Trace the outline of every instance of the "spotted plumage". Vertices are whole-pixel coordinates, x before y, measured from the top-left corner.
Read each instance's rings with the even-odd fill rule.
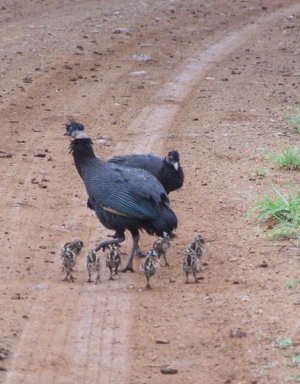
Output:
[[[90,250],[87,255],[86,265],[88,273],[88,278],[87,282],[93,282],[92,278],[92,273],[95,272],[96,272],[96,278],[95,283],[97,284],[101,282],[100,276],[101,268],[101,262],[100,255],[96,255],[98,254],[93,250]]]
[[[76,260],[80,253],[83,247],[83,242],[80,240],[75,240],[66,243],[62,246],[60,256],[61,256],[62,264],[62,271],[66,273],[66,277],[62,280],[66,281],[69,281],[74,282],[75,278],[72,274],[76,265]]]
[[[152,249],[147,253],[147,255],[140,268],[141,272],[145,275],[147,283],[145,287],[149,289],[151,288],[150,281],[151,277],[155,275],[159,268],[160,267],[159,262],[159,258],[157,252]]]
[[[157,179],[147,171],[140,169],[124,167],[113,163],[106,162],[97,157],[94,152],[91,139],[85,134],[83,124],[72,122],[66,125],[65,135],[73,138],[70,145],[70,151],[73,156],[76,168],[83,181],[87,191],[89,207],[93,209],[101,223],[107,228],[116,231],[112,239],[105,240],[96,246],[95,250],[104,249],[109,245],[118,244],[125,240],[125,231],[127,230],[131,233],[133,244],[129,258],[123,271],[133,270],[132,264],[134,256],[138,250],[139,232],[143,230],[152,235],[162,236],[163,232],[171,233],[177,226],[177,220],[176,216],[169,206],[169,201],[166,191]]]
[[[153,250],[157,252],[159,259],[161,256],[163,257],[165,262],[165,266],[170,266],[167,260],[166,256],[171,244],[169,235],[166,233],[164,233],[162,237],[160,237],[153,243],[152,248]]]
[[[120,265],[121,261],[121,254],[118,245],[110,245],[108,251],[106,255],[106,266],[109,268],[110,272],[110,279],[113,280],[113,272],[114,272],[116,276],[118,273],[118,269]]]
[[[197,257],[201,257],[203,254],[203,250],[205,242],[205,241],[201,235],[197,235],[194,239],[190,246],[190,249],[194,251]]]
[[[200,270],[200,260],[197,256],[195,252],[195,251],[190,248],[189,247],[186,251],[182,261],[182,269],[186,276],[186,281],[184,282],[188,284],[189,274],[193,274],[195,282],[196,284],[198,281],[197,274]]]
[[[184,174],[182,168],[180,164],[180,159],[178,151],[174,150],[168,152],[167,156],[163,158],[152,154],[139,154],[115,156],[107,161],[113,163],[120,165],[132,168],[138,168],[143,169],[149,172],[158,179],[168,194],[173,191],[181,188],[183,184],[184,180]]]
[[[82,241],[77,239],[78,240],[75,240],[65,243],[62,248],[64,250],[68,249],[73,251],[76,255],[77,256],[79,255],[84,245]]]

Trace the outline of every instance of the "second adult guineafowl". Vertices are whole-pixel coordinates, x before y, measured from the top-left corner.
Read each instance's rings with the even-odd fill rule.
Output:
[[[96,246],[95,251],[103,249],[111,244],[117,244],[125,240],[125,230],[130,231],[133,241],[133,247],[126,266],[123,271],[133,270],[132,265],[133,257],[138,249],[139,231],[144,229],[147,233],[162,236],[164,232],[171,233],[177,226],[177,217],[169,207],[169,201],[165,190],[155,177],[141,169],[123,167],[116,164],[103,161],[95,155],[90,138],[85,134],[83,125],[75,122],[70,122],[66,127],[65,135],[72,137],[73,139],[70,145],[70,150],[73,155],[76,168],[84,183],[88,194],[90,206],[94,209],[99,220],[107,228],[115,231],[113,238],[102,242]]]
[[[149,172],[158,179],[165,189],[168,194],[173,191],[178,189],[182,187],[184,180],[184,174],[180,162],[179,153],[175,150],[171,150],[165,158],[162,158],[158,156],[151,154],[143,155],[145,154],[138,154],[119,156],[113,157],[107,161],[113,163],[120,165],[132,168],[138,168],[143,169]]]

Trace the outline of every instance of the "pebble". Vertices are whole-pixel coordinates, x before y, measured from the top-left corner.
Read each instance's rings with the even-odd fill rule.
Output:
[[[156,344],[170,344],[170,341],[166,339],[157,339],[155,340]]]
[[[136,61],[143,62],[147,62],[156,61],[153,56],[148,55],[144,54],[134,54],[132,57],[133,60]]]
[[[160,372],[163,374],[177,374],[178,372],[178,370],[169,366],[164,366],[160,368]]]

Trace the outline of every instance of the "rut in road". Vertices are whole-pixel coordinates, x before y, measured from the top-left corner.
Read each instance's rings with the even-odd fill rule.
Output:
[[[130,374],[127,369],[127,342],[129,330],[133,328],[131,321],[131,313],[134,309],[134,296],[126,288],[130,276],[126,275],[114,282],[105,282],[98,286],[85,284],[81,286],[75,283],[72,289],[62,283],[50,283],[41,290],[30,314],[30,320],[23,332],[4,383],[35,384],[43,382],[48,384],[85,383],[126,383]],[[232,51],[248,39],[281,18],[299,10],[298,5],[277,12],[237,31],[233,31],[222,40],[209,47],[206,51],[198,53],[186,61],[173,78],[161,88],[152,104],[144,108],[128,129],[128,133],[134,133],[140,140],[127,146],[121,143],[115,148],[115,154],[121,152],[148,152],[155,148],[158,152],[163,144],[159,138],[166,135],[180,107],[180,103],[186,98],[192,88],[201,78],[213,63]],[[56,300],[58,296],[62,298],[57,306]],[[96,230],[90,237],[96,239]]]

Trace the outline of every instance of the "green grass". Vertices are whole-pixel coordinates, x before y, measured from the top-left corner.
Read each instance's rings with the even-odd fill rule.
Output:
[[[258,169],[253,169],[251,173],[254,177],[260,177],[262,178],[267,176],[269,172],[267,169],[261,168],[256,168]]]
[[[286,286],[285,284],[285,289],[293,289],[297,287],[300,283],[300,279],[298,278],[294,278],[296,279],[293,279],[287,282]]]
[[[293,354],[289,356],[289,363],[291,366],[300,367],[300,355],[298,354]]]
[[[268,157],[269,160],[278,165],[282,168],[284,168],[292,170],[300,169],[300,147],[298,146],[297,146],[293,148],[292,147],[288,147],[281,153],[271,153]]]
[[[278,338],[273,342],[273,346],[280,349],[286,349],[292,346],[293,344],[292,340],[288,338]]]
[[[272,369],[277,367],[278,365],[279,364],[275,361],[271,361],[273,362],[269,362],[261,366],[261,367],[258,372],[259,372],[260,375],[265,375],[269,372],[266,372]]]
[[[300,375],[295,375],[297,376],[292,376],[287,379],[291,382],[297,383],[300,383]]]
[[[288,123],[292,126],[297,133],[300,133],[300,108],[298,107],[299,108],[295,108],[292,114],[292,115],[287,118]]]
[[[253,210],[257,219],[266,223],[270,236],[279,239],[300,238],[300,191],[293,195],[288,195],[286,198],[273,184],[272,188],[274,197],[268,197],[256,203]]]

